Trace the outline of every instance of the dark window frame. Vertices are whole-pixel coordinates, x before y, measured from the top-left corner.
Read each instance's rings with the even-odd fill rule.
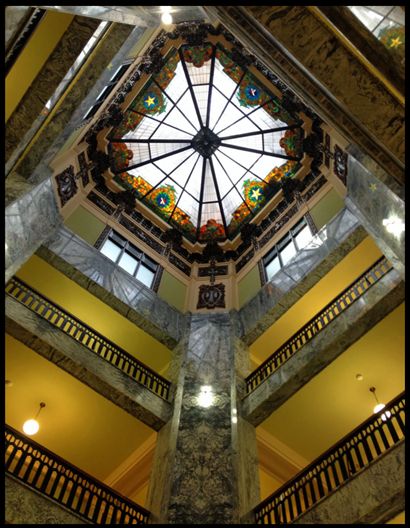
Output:
[[[130,60],[120,65],[116,70],[113,75],[108,82],[103,87],[99,94],[84,116],[82,120],[86,120],[94,116],[108,96],[110,95],[115,88],[120,78],[123,76],[130,66],[132,62],[131,58]]]
[[[157,291],[159,285],[157,279],[158,274],[161,273],[162,266],[154,260],[152,258],[122,235],[112,229],[111,229],[99,244],[98,250],[103,256],[107,258],[117,266],[150,289]],[[108,240],[117,247],[120,251],[115,260],[113,260],[102,252],[102,248]],[[118,264],[125,253],[136,261],[136,266],[133,273],[131,273]],[[149,286],[138,279],[138,272],[141,267],[146,269],[153,273],[151,284]]]
[[[262,258],[263,267],[265,283],[270,280],[267,275],[266,269],[273,260],[277,257],[279,264],[281,270],[284,266],[283,261],[281,254],[285,248],[288,244],[292,243],[297,253],[304,248],[300,248],[296,239],[297,235],[307,226],[312,236],[314,235],[311,230],[310,226],[305,217],[301,217],[303,218],[293,226]]]

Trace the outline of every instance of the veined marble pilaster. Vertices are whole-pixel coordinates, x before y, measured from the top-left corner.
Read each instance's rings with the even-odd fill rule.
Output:
[[[60,504],[32,489],[12,477],[5,475],[5,521],[10,524],[14,524],[19,525],[27,523],[28,516],[27,511],[29,514],[30,524],[47,525],[70,524],[70,525],[83,524],[91,524],[74,513],[67,510]]]
[[[316,17],[307,6],[265,6],[250,5],[246,6],[204,6],[211,16],[220,20],[230,32],[259,57],[262,62],[288,86],[326,122],[346,137],[353,138],[356,144],[382,166],[399,182],[404,182],[404,108],[377,77],[368,71],[357,55],[353,54],[327,25]]]
[[[404,201],[390,190],[384,183],[377,178],[363,165],[350,155],[348,159],[347,194],[345,202],[347,207],[358,219],[375,241],[381,250],[403,277],[405,269],[405,249],[404,230],[405,214]],[[391,233],[383,223],[384,221],[394,221],[402,224],[403,230],[400,234]]]
[[[5,216],[5,247],[6,283],[38,248],[43,243],[53,234],[62,221],[56,202],[51,180],[47,179],[33,188],[23,196],[6,207]]]
[[[14,150],[35,119],[44,109],[45,105],[92,35],[99,23],[97,20],[81,17],[75,17],[52,53],[13,113],[7,123],[5,151],[5,159],[9,159]]]
[[[153,514],[154,522],[176,524],[239,524],[241,516],[255,506],[259,499],[256,441],[255,430],[242,419],[238,401],[241,390],[241,373],[246,365],[246,351],[234,334],[229,314],[199,314],[192,316],[189,332],[175,350],[175,358],[170,377],[178,381],[174,402],[174,413],[170,421],[158,434],[155,462],[152,473],[147,507]],[[205,407],[206,397],[202,396],[208,390],[211,404]]]

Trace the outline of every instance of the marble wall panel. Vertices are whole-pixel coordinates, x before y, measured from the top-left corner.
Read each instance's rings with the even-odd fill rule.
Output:
[[[93,60],[85,64],[81,71],[81,75],[70,88],[64,99],[64,104],[60,105],[57,112],[52,115],[46,126],[37,137],[29,152],[16,166],[21,175],[34,182],[42,179],[44,174],[43,167],[47,167],[51,160],[62,146],[72,132],[82,121],[84,116],[90,105],[89,100],[86,107],[81,103],[94,87],[102,74],[111,76],[115,71],[111,65],[112,61],[133,30],[132,26],[124,25],[114,25],[99,44],[98,53],[93,54]],[[73,60],[65,70],[64,75],[72,65]],[[99,21],[92,20],[96,28]],[[75,127],[68,126],[75,121]],[[98,93],[93,96],[94,103]]]
[[[373,238],[380,249],[404,278],[405,266],[405,239],[404,235],[405,213],[404,201],[390,190],[385,184],[376,177],[361,163],[350,155],[348,161],[347,193],[346,206],[359,219],[361,223]],[[382,223],[385,221],[393,218],[402,223],[403,231],[399,234],[391,234]]]
[[[98,25],[99,21],[82,17],[75,17],[41,70],[33,82],[16,109],[10,117],[7,123],[5,150],[5,157],[7,161],[22,138],[38,115],[42,112],[47,102],[92,35]],[[24,170],[21,174],[27,176]]]
[[[312,242],[302,250],[267,283],[259,291],[250,301],[239,310],[238,315],[240,332],[246,344],[250,344],[255,340],[295,302],[315,284],[347,254],[366,237],[366,233],[354,215],[348,209],[344,209],[336,216],[313,237]]]
[[[405,510],[405,441],[393,447],[373,462],[364,470],[297,519],[291,524],[311,524],[315,525],[326,524],[384,524],[396,515]]]
[[[54,9],[60,11],[109,21],[141,27],[154,27],[161,24],[161,11],[160,6],[143,5],[145,6],[43,6],[49,9]],[[204,13],[200,6],[172,6],[171,12],[173,17],[174,23],[191,20],[202,20],[204,17]]]
[[[18,269],[25,263],[41,244],[47,240],[61,224],[62,220],[56,202],[51,180],[49,179],[37,185],[24,195],[7,206],[5,212],[5,273],[7,282]]]
[[[229,314],[198,314],[191,316],[189,333],[176,349],[175,365],[172,369],[178,381],[174,402],[174,413],[172,419],[160,432],[157,439],[156,460],[151,477],[148,504],[148,509],[153,512],[155,522],[178,524],[237,524],[242,516],[258,503],[259,495],[255,429],[245,422],[240,415],[237,386],[238,381],[235,369],[241,369],[245,359],[240,357],[236,366],[235,355],[244,347],[236,342]],[[213,398],[211,405],[207,407],[201,405],[200,393],[205,386],[211,389]]]
[[[273,373],[257,388],[243,400],[243,414],[246,419],[255,426],[259,425],[273,412],[306,383],[395,308],[404,300],[405,289],[399,273],[393,269],[352,304],[316,336]]]
[[[129,319],[145,331],[156,338],[170,348],[174,347],[183,334],[186,322],[184,317],[178,310],[159,298],[157,294],[121,269],[93,247],[66,228],[62,226],[45,247],[40,248],[37,254],[65,274]]]
[[[100,357],[17,301],[6,296],[6,331],[27,346],[69,373],[155,430],[159,430],[169,419],[171,410],[171,405],[155,394]]]
[[[46,497],[10,476],[5,474],[5,503],[4,518],[6,523],[20,525],[28,524],[47,525],[70,524],[74,525],[81,524],[92,524],[71,512],[56,502]]]

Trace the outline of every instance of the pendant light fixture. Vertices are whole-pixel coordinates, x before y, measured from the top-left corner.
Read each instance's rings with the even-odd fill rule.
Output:
[[[372,392],[375,398],[376,402],[376,404],[373,410],[373,411],[376,415],[378,413],[385,407],[385,403],[380,403],[377,397],[375,387],[370,387],[368,391]],[[382,420],[385,421],[389,418],[390,418],[391,414],[389,411],[387,411],[381,415]]]
[[[23,430],[25,434],[31,436],[37,433],[39,429],[39,424],[37,420],[37,418],[42,409],[43,408],[44,408],[46,404],[44,402],[40,402],[38,411],[34,418],[29,419],[23,423]]]

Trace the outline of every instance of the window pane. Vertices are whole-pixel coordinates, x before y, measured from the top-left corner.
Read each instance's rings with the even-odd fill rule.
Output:
[[[296,249],[294,245],[293,241],[292,241],[282,249],[280,253],[282,260],[283,265],[285,265],[296,253]]]
[[[363,6],[348,6],[353,12],[360,21],[371,31],[373,31],[377,25],[382,19],[383,17],[372,11]]]
[[[153,272],[147,268],[141,263],[137,273],[136,278],[142,282],[142,283],[148,287],[151,287],[153,280],[154,276],[154,272]]]
[[[106,256],[110,259],[115,262],[118,256],[122,249],[115,244],[111,241],[112,240],[107,239],[101,248],[100,252]]]
[[[305,226],[295,237],[296,243],[299,250],[305,247],[310,241],[312,237],[310,230],[308,226]]]
[[[132,275],[134,274],[136,268],[137,262],[137,260],[129,254],[125,252],[124,252],[118,264],[119,266]]]
[[[267,276],[267,278],[269,281],[278,270],[279,272],[280,267],[279,258],[277,257],[275,257],[265,268]]]

